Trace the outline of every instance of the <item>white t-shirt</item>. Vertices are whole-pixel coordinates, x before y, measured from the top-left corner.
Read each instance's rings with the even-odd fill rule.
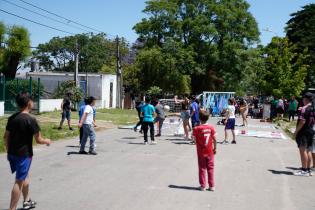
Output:
[[[228,109],[229,115],[229,119],[235,119],[235,106],[233,105],[229,105],[227,109]]]
[[[87,117],[83,124],[87,124],[92,125],[93,123],[93,109],[90,105],[86,105],[85,110],[84,108],[84,113],[87,113]]]

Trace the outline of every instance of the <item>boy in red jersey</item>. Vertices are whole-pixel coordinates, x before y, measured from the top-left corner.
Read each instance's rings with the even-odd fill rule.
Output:
[[[209,118],[209,114],[205,111],[201,110],[199,113],[199,117],[202,124],[194,128],[193,132],[193,136],[196,142],[197,151],[198,159],[199,174],[200,190],[205,192],[206,184],[206,171],[208,175],[209,191],[215,191],[214,176],[214,156],[216,153],[216,131],[212,125],[206,124]]]

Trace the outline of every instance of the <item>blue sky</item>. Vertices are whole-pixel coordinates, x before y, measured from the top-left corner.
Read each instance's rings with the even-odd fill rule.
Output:
[[[83,24],[105,32],[113,36],[117,35],[125,37],[130,42],[134,42],[137,36],[131,28],[145,16],[142,12],[145,6],[145,0],[58,0],[49,1],[37,0],[24,0],[28,2]],[[290,18],[290,14],[299,10],[305,5],[311,3],[315,3],[315,0],[248,0],[251,6],[250,11],[257,20],[261,34],[261,40],[262,44],[267,44],[273,35],[284,36],[284,28],[286,23]],[[29,29],[31,36],[32,46],[45,42],[55,36],[66,36],[67,34],[42,27],[18,18],[11,16],[0,11],[0,20],[10,25],[16,24],[25,26]],[[79,33],[84,32],[46,19],[9,4],[4,1],[10,1],[21,6],[31,9],[44,14],[43,12],[35,9],[19,0],[0,0],[0,9],[5,10],[23,17],[30,19],[64,30],[75,33]],[[263,31],[268,28],[270,32]],[[52,16],[50,17],[57,18]],[[58,20],[65,21],[60,19]]]

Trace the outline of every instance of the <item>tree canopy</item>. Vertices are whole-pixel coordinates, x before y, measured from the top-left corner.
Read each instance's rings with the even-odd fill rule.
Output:
[[[79,34],[74,36],[57,37],[52,38],[49,42],[39,45],[37,50],[33,52],[34,56],[40,61],[40,65],[44,67],[46,70],[63,71],[67,72],[74,71],[75,65],[75,54],[79,52],[79,72],[92,72],[115,73],[116,65],[116,42],[107,38],[105,34]],[[128,53],[128,47],[126,42],[123,38],[120,42],[120,52],[123,57]]]
[[[27,29],[23,27],[19,26],[14,26],[10,27],[5,25],[4,23],[0,22],[0,71],[8,78],[15,78],[16,72],[21,61],[31,54],[30,47],[30,42],[29,33]]]
[[[286,32],[287,30],[287,36],[290,41],[296,45],[296,52],[303,52],[306,48],[308,51],[310,56],[308,60],[308,64],[311,65],[307,75],[306,83],[308,87],[315,87],[315,3],[304,6],[301,11],[291,14],[291,19],[287,23]]]
[[[156,51],[163,51],[163,56],[168,57],[168,68],[170,72],[180,72],[181,75],[186,75],[186,84],[189,79],[194,93],[203,90],[226,90],[231,88],[231,82],[241,79],[243,56],[249,48],[259,40],[259,33],[256,21],[249,11],[249,4],[243,0],[222,0],[218,1],[212,0],[198,0],[194,1],[182,0],[148,0],[144,12],[149,16],[134,26],[135,31],[139,34],[139,40],[144,43],[143,50],[153,49]],[[177,62],[170,62],[173,58]],[[166,71],[163,66],[163,71]],[[238,83],[233,82],[234,85]]]

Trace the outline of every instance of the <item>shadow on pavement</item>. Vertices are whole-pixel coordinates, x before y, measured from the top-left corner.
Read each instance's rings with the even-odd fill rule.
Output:
[[[293,175],[293,172],[289,171],[285,171],[271,170],[267,170],[274,174],[279,175],[290,175],[288,176]]]
[[[80,146],[79,146],[78,146],[69,145],[65,147],[69,148],[80,148]]]
[[[172,142],[173,144],[182,145],[190,145],[190,142]]]
[[[124,137],[121,139],[139,139],[136,137]]]
[[[200,188],[198,187],[182,186],[172,185],[170,185],[167,187],[174,189],[178,189],[189,190],[200,191]]]
[[[68,152],[67,155],[83,155],[85,154],[81,154],[78,152]]]
[[[127,144],[136,145],[143,145],[145,143],[136,143],[130,142]]]
[[[300,170],[302,168],[290,167],[286,167],[287,169],[294,170]]]

